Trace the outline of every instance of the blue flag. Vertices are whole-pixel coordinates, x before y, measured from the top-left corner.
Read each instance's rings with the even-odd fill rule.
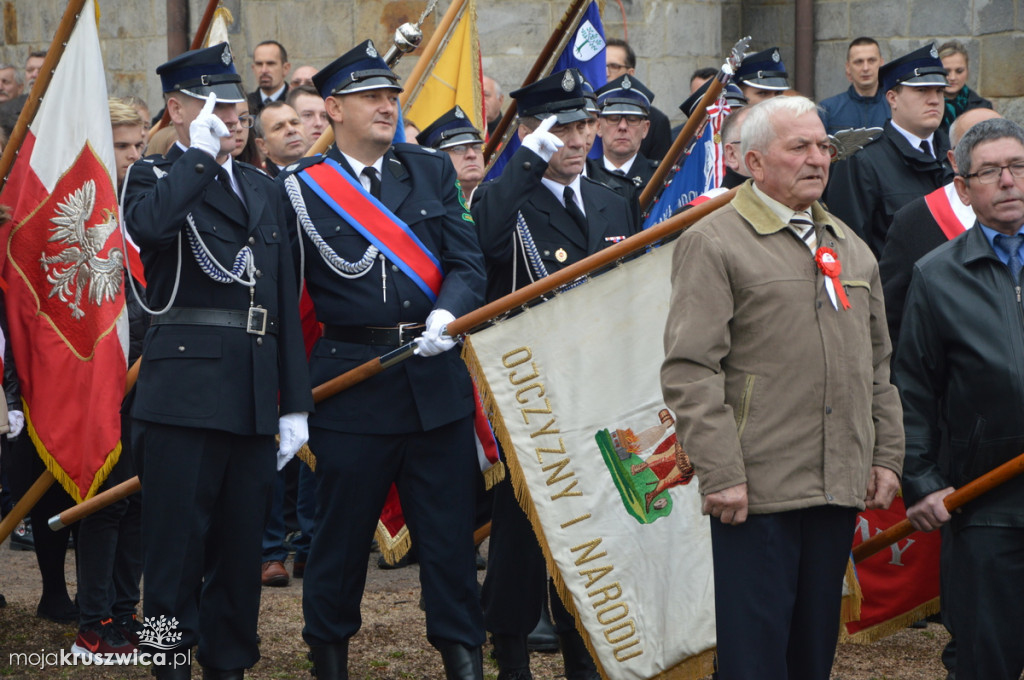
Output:
[[[578,68],[595,91],[605,85],[607,81],[604,30],[596,0],[592,0],[580,21],[576,31],[559,57],[551,72],[555,73],[573,67]],[[504,167],[522,143],[514,133],[487,175],[485,181],[499,177]],[[589,157],[600,158],[602,153],[599,137],[590,152]]]

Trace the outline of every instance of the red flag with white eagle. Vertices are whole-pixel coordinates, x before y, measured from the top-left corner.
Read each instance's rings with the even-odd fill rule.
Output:
[[[120,406],[125,388],[127,324],[123,283],[124,246],[119,231],[118,207],[114,182],[115,163],[104,72],[93,1],[87,1],[81,13],[30,128],[0,198],[11,210],[12,220],[3,233],[3,276],[7,283],[7,310],[11,345],[24,400],[27,429],[50,472],[77,502],[93,495],[120,456]]]

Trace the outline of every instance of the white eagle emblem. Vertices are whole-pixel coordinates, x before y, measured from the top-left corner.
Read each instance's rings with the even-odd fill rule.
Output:
[[[73,318],[80,319],[86,314],[80,305],[84,290],[88,286],[88,300],[98,306],[105,301],[113,301],[120,289],[122,280],[123,251],[112,247],[107,258],[97,257],[108,238],[118,227],[117,215],[109,209],[104,209],[103,221],[93,226],[87,225],[95,206],[96,189],[94,180],[90,180],[67,196],[62,203],[58,200],[57,215],[49,220],[57,226],[50,229],[53,234],[47,242],[60,242],[68,244],[59,254],[49,257],[43,252],[40,261],[49,283],[53,285],[48,297],[58,296],[62,302],[67,302]]]

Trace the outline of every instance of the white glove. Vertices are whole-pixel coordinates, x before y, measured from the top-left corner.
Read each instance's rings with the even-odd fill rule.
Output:
[[[309,439],[307,418],[309,413],[303,412],[285,414],[279,418],[279,432],[280,438],[279,449],[277,453],[277,470],[280,471],[295,455]]]
[[[434,309],[427,317],[425,330],[421,336],[415,339],[415,354],[425,357],[435,356],[449,350],[455,346],[456,341],[445,332],[446,326],[456,318],[448,311],[443,309]]]
[[[9,431],[7,435],[8,439],[16,438],[23,430],[25,422],[25,418],[23,412],[18,410],[12,410],[8,412],[8,417]]]
[[[556,116],[552,115],[543,121],[536,130],[527,135],[522,141],[522,145],[535,153],[542,158],[545,162],[549,162],[551,158],[565,143],[549,130],[556,124],[557,120]]]
[[[222,154],[221,143],[220,139],[230,137],[231,133],[223,121],[214,114],[213,110],[216,103],[216,94],[211,92],[198,116],[192,121],[189,127],[189,135],[191,147],[204,151],[216,158]]]

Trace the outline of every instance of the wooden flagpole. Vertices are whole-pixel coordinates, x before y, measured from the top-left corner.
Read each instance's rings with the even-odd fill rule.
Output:
[[[57,65],[63,54],[83,8],[88,0],[70,0],[49,47],[39,74],[22,109],[0,161],[0,192],[5,185],[8,176],[27,134],[29,126],[34,119],[42,99],[51,81]],[[39,477],[22,498],[0,524],[0,542],[1,544],[55,481],[54,476],[47,469]]]
[[[943,503],[947,510],[951,512],[989,491],[1024,472],[1024,452],[1016,457],[954,491],[943,499]],[[852,551],[854,562],[858,563],[916,531],[907,518],[892,526],[856,546]]]
[[[592,0],[572,0],[569,7],[547,41],[520,87],[524,87],[534,82],[551,68],[552,62],[576,29],[584,12]],[[506,135],[517,113],[516,101],[512,99],[484,149],[484,163],[489,166],[491,158],[496,156],[496,152],[506,141]]]
[[[737,190],[733,189],[605,249],[463,316],[448,324],[448,333],[453,336],[463,334],[538,297],[588,274],[691,225],[709,213],[731,201]],[[391,366],[413,356],[414,343],[410,343],[383,356],[371,360],[314,388],[313,393],[314,402],[318,403],[379,373]],[[88,501],[72,507],[49,519],[51,529],[58,530],[140,489],[139,477],[135,477],[115,487],[98,494]]]

